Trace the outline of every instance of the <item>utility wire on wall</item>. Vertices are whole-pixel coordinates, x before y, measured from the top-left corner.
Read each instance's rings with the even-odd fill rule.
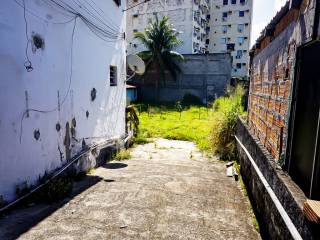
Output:
[[[103,11],[100,7],[100,12],[96,9],[97,5],[91,0],[90,0],[92,4],[85,0],[84,1],[88,6],[88,7],[83,4],[77,0],[72,0],[78,7],[78,9],[70,5],[58,0],[46,0],[48,4],[53,5],[54,7],[64,11],[66,15],[72,17],[71,19],[65,22],[51,22],[54,24],[66,24],[74,20],[74,25],[72,31],[70,57],[70,71],[68,88],[66,93],[61,102],[58,106],[52,109],[46,110],[37,109],[31,108],[27,108],[24,112],[21,119],[20,130],[20,142],[21,144],[23,129],[23,121],[26,116],[31,112],[46,113],[50,113],[58,110],[63,104],[66,100],[69,94],[71,86],[73,69],[73,48],[74,36],[76,25],[77,18],[80,18],[90,30],[90,31],[100,39],[106,42],[113,42],[124,39],[124,34],[120,33],[117,26],[109,20],[103,15]],[[48,22],[41,17],[34,13],[30,10],[26,8],[25,0],[22,0],[22,4],[16,0],[13,0],[21,7],[23,7],[23,12],[24,16],[25,26],[26,39],[27,41],[25,54],[27,59],[24,65],[27,71],[29,72],[33,70],[33,67],[28,54],[28,49],[30,41],[28,33],[28,22],[26,16],[26,12],[46,22]],[[89,10],[89,5],[93,9]],[[92,6],[95,5],[96,7]],[[81,9],[82,11],[78,10]]]
[[[72,31],[71,39],[70,58],[70,68],[69,79],[68,88],[66,93],[61,102],[61,103],[58,104],[58,106],[52,109],[46,110],[42,110],[30,108],[27,108],[24,112],[21,119],[20,128],[20,144],[22,139],[23,125],[23,121],[29,112],[48,113],[50,113],[56,111],[63,105],[67,98],[69,94],[71,87],[73,71],[73,48],[75,29],[76,29],[77,17],[74,20],[74,25]]]

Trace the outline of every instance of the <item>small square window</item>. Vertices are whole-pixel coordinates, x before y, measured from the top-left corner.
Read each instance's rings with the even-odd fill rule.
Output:
[[[239,45],[242,45],[243,44],[245,39],[243,38],[245,37],[237,37],[237,41]]]
[[[231,0],[231,4],[236,4],[237,0]]]
[[[114,0],[115,3],[118,7],[121,6],[121,0]]]
[[[242,64],[241,63],[237,63],[236,65],[237,69],[241,69]]]
[[[223,0],[223,5],[228,5],[228,0]]]
[[[244,31],[245,25],[243,24],[238,24],[238,32],[241,33]]]
[[[223,12],[222,15],[223,19],[224,18],[228,17],[228,12]]]
[[[221,30],[223,34],[226,34],[227,32],[228,26],[227,25],[223,25],[222,27],[221,25]]]
[[[245,4],[245,0],[240,0],[240,4]]]
[[[239,11],[239,17],[244,17],[245,12],[243,11]]]
[[[110,86],[116,86],[117,84],[117,67],[115,66],[110,65]]]

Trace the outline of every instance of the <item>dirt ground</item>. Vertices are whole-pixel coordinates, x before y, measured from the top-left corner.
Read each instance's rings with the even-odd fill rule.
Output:
[[[22,209],[15,210],[0,220],[0,239],[52,239],[56,240],[63,239],[166,239],[215,239],[260,239],[259,235],[254,228],[247,198],[243,195],[239,182],[227,177],[225,163],[204,157],[191,142],[157,139],[152,143],[137,146],[132,150],[132,159],[120,162],[111,162],[100,168],[75,186],[73,196],[61,202],[51,205],[37,205]]]

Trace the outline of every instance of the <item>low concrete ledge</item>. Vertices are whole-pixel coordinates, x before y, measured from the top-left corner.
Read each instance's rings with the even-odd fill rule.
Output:
[[[303,239],[320,239],[319,231],[315,232],[315,227],[311,225],[303,215],[303,203],[306,199],[304,194],[285,172],[278,166],[272,157],[254,135],[252,134],[243,120],[238,119],[236,136],[249,153],[276,196],[289,217]],[[293,239],[292,235],[277,208],[274,202],[256,171],[249,158],[240,143],[237,142],[238,158],[241,168],[241,174],[246,187],[260,226],[262,236],[266,239]]]

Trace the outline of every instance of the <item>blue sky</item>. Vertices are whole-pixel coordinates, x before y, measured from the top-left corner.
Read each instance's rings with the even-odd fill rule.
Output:
[[[260,33],[264,28],[270,21],[279,9],[285,4],[286,0],[253,0],[253,13],[252,26],[251,47],[255,42],[255,40],[259,37]]]

